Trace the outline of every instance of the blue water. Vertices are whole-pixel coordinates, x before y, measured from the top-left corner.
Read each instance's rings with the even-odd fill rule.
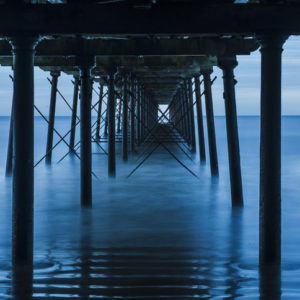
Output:
[[[93,209],[80,209],[79,170],[79,160],[74,156],[67,156],[60,164],[56,162],[69,150],[62,143],[53,151],[53,163],[49,167],[43,162],[35,168],[35,226],[33,299],[232,299],[300,299],[300,236],[299,232],[300,216],[300,117],[282,117],[282,270],[269,270],[259,273],[258,260],[259,127],[259,117],[238,117],[245,207],[241,210],[233,210],[231,206],[225,121],[224,117],[215,117],[220,176],[218,180],[211,178],[208,159],[206,165],[200,165],[197,152],[190,161],[175,145],[169,147],[182,161],[198,175],[198,180],[181,166],[161,147],[129,178],[125,178],[137,164],[136,159],[139,155],[131,155],[128,164],[122,163],[117,146],[117,179],[109,180],[107,176],[107,156],[93,143],[93,170],[99,179],[93,178]],[[11,179],[4,177],[9,119],[2,116],[0,125],[0,299],[12,298],[11,263]],[[40,118],[35,118],[35,161],[44,155],[46,144],[46,123]],[[70,119],[66,117],[56,118],[56,128],[63,134],[70,127]]]

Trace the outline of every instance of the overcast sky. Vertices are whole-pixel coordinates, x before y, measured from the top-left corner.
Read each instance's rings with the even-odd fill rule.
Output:
[[[235,70],[236,79],[238,80],[236,87],[237,109],[239,115],[259,115],[260,111],[260,107],[259,103],[260,97],[260,52],[256,51],[249,56],[239,56],[238,59],[239,64]],[[291,37],[286,43],[284,47],[282,70],[282,113],[285,115],[300,115],[300,37]],[[42,112],[48,115],[49,107],[50,89],[50,85],[47,79],[49,72],[45,72],[35,67],[35,102]],[[10,115],[12,96],[12,83],[9,74],[12,74],[11,68],[5,67],[0,67],[0,115],[5,116]],[[213,76],[218,76],[213,86],[213,94],[215,115],[224,115],[223,90],[222,75],[219,69],[215,66]],[[73,86],[71,82],[72,77],[62,74],[59,78],[58,87],[69,102],[72,101]],[[57,115],[65,116],[70,115],[70,111],[58,94],[57,103]],[[97,97],[94,92],[93,101],[97,101]]]

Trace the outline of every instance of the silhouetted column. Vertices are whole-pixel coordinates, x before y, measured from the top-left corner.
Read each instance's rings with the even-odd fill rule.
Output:
[[[200,82],[199,75],[197,76],[195,76],[195,90],[196,102],[197,116],[198,132],[199,152],[200,156],[200,160],[201,162],[205,162],[206,159],[205,148],[204,130],[203,125],[203,119],[202,106],[201,95]]]
[[[154,121],[154,125],[157,123],[158,119],[158,103],[156,103],[154,104],[155,108],[155,115],[156,117]],[[150,100],[153,104],[153,101],[151,97],[149,100],[148,98],[148,102],[150,102]]]
[[[128,84],[127,86],[128,78],[126,74],[125,73],[123,80],[123,109],[122,128],[122,156],[124,161],[127,161],[128,159],[128,91],[127,93]]]
[[[50,74],[52,78],[51,85],[51,95],[50,99],[49,118],[48,129],[47,142],[46,153],[46,157],[45,159],[46,163],[51,163],[52,156],[53,138],[54,129],[55,115],[56,101],[57,89],[58,77],[60,76],[60,72],[58,71],[51,71]]]
[[[74,83],[73,97],[72,112],[71,123],[70,142],[70,151],[74,151],[75,136],[76,130],[77,109],[78,105],[78,100],[79,82],[80,84],[79,78],[78,76],[74,76],[74,80],[73,85]]]
[[[115,149],[115,102],[114,81],[114,71],[110,71],[108,78],[108,99],[107,103],[108,107],[108,175],[111,177],[115,177],[116,173],[116,159],[115,154],[116,156]]]
[[[190,112],[191,131],[191,151],[194,152],[196,151],[196,147],[195,130],[194,113],[193,96],[193,88],[192,79],[189,79],[188,82],[188,96]]]
[[[103,92],[104,88],[103,84],[100,83],[99,90],[99,97],[98,110],[97,115],[96,132],[96,139],[100,139],[100,128],[101,120],[102,110],[103,96]]]
[[[149,105],[149,111],[148,113],[145,109],[144,112],[144,119],[147,119],[148,124],[148,128],[151,129],[154,116],[153,107],[154,109],[153,105]],[[142,101],[144,107],[145,105],[145,104],[149,102],[146,94],[145,89],[143,89],[142,94]],[[144,140],[145,135],[146,131],[144,126],[142,126],[142,139]]]
[[[108,105],[106,108],[105,122],[104,131],[104,135],[107,136],[108,134]]]
[[[147,118],[147,113],[145,108],[147,101],[146,103],[145,91],[143,87],[141,90],[141,103],[142,119],[142,123],[140,125],[140,133],[141,139],[143,139],[145,135],[145,126],[144,126],[146,122]],[[149,129],[149,126],[148,127]]]
[[[11,175],[13,166],[13,106],[14,100],[12,100],[12,105],[10,121],[9,134],[8,146],[7,151],[6,169],[6,176],[7,176]]]
[[[210,158],[210,162],[211,174],[214,175],[218,175],[218,164],[217,153],[216,142],[215,131],[214,120],[213,105],[212,101],[211,80],[210,75],[213,71],[213,69],[211,68],[201,68],[201,74],[203,75],[204,79],[204,90],[206,106],[206,112],[207,124],[208,136],[209,148]]]
[[[182,134],[181,122],[180,117],[180,108],[178,98],[178,93],[177,93],[174,98],[175,106],[176,116],[175,120],[175,124],[180,134]]]
[[[119,100],[119,103],[118,108],[119,106],[118,113],[118,118],[117,129],[117,133],[120,133],[121,129],[121,122],[122,106],[122,102],[123,101]]]
[[[151,130],[153,126],[155,118],[155,108],[154,104],[150,106],[150,110],[151,114],[149,115],[152,117],[148,117],[149,123],[149,129]],[[144,92],[143,101],[144,105],[146,102],[150,102],[149,100],[149,96],[147,95],[145,91]],[[146,132],[144,126],[143,129],[143,140],[144,140]]]
[[[239,139],[238,132],[237,116],[236,109],[235,86],[235,82],[233,69],[238,65],[235,55],[230,57],[223,57],[218,59],[219,65],[223,72],[224,91],[225,109],[226,120],[228,149],[229,169],[230,173],[231,193],[232,205],[243,205],[243,200],[242,183],[240,161]]]
[[[131,103],[130,107],[131,113],[131,126],[130,130],[131,136],[131,151],[134,152],[135,152],[135,107],[136,95],[136,91],[134,81],[132,78],[131,89]]]
[[[13,60],[14,79],[13,130],[13,149],[14,153],[13,172],[13,201],[12,224],[12,253],[13,265],[28,265],[28,268],[32,267],[33,255],[33,211],[34,189],[34,114],[34,59],[35,49],[38,39],[34,37],[14,37],[9,40],[12,46]]]
[[[174,122],[174,103],[172,100],[169,106],[169,119],[173,124]]]
[[[174,100],[175,100],[174,96],[171,101],[172,117],[172,119],[170,118],[171,114],[171,110],[169,110],[169,118],[174,125],[176,124],[176,104]]]
[[[150,123],[154,121],[153,117],[154,115],[154,111],[153,113],[154,107],[153,103],[152,101],[151,103],[149,98],[144,95],[146,94],[144,94],[143,98],[143,102],[144,110],[143,108],[144,118],[144,123],[148,122],[147,123],[148,128],[150,128]],[[147,130],[145,126],[143,126],[143,135],[145,136],[147,132]]]
[[[137,108],[137,112],[136,127],[137,135],[136,133],[137,138],[137,142],[138,146],[140,144],[141,136],[141,130],[140,132],[141,127],[140,126],[142,120],[143,122],[142,117],[143,113],[141,107],[142,106],[141,99],[141,88],[140,84],[137,84],[137,103],[136,101]]]
[[[180,97],[182,109],[183,117],[183,121],[184,137],[186,142],[188,143],[188,139],[187,122],[187,117],[185,101],[183,86],[180,90]]]
[[[87,57],[82,57],[79,65],[80,71],[81,92],[80,93],[80,116],[81,120],[80,127],[80,132],[81,146],[80,154],[81,162],[80,160],[81,180],[81,206],[92,206],[92,161],[91,138],[91,114],[92,92],[92,87],[91,70],[94,64],[94,58],[86,56]]]
[[[191,126],[190,109],[189,103],[188,86],[188,82],[186,81],[185,80],[183,88],[184,92],[183,91],[184,96],[185,114],[186,118],[187,134],[188,139],[187,140],[190,147],[192,143]]]
[[[260,155],[260,263],[281,263],[281,61],[282,47],[286,39],[286,36],[276,35],[267,35],[260,38],[261,50],[261,122]]]
[[[184,112],[182,102],[181,92],[179,89],[178,94],[178,99],[180,110],[180,121],[181,133],[184,138],[185,138],[185,134],[184,121]]]
[[[148,123],[150,129],[150,127],[155,124],[156,118],[156,107],[157,107],[155,102],[149,97],[145,98],[145,105],[147,108],[147,110],[145,110],[145,117]]]

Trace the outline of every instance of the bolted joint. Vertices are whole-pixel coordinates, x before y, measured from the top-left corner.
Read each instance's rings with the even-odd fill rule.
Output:
[[[235,55],[231,56],[227,56],[219,57],[218,60],[218,65],[223,71],[226,70],[230,69],[233,70],[238,64],[237,60]]]

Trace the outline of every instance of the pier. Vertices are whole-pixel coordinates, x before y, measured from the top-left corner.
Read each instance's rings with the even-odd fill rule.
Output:
[[[34,167],[42,163],[53,165],[52,154],[58,144],[66,145],[66,155],[78,159],[80,166],[80,204],[83,210],[93,210],[93,180],[101,180],[94,170],[92,151],[94,144],[106,158],[106,167],[100,171],[109,175],[109,186],[118,185],[119,169],[130,162],[132,168],[125,177],[130,178],[147,163],[151,162],[151,157],[163,150],[176,164],[173,168],[183,168],[188,176],[201,180],[201,175],[194,171],[186,161],[194,162],[197,152],[197,163],[210,165],[211,179],[220,177],[213,103],[213,93],[215,78],[214,69],[219,68],[223,75],[225,112],[232,211],[241,210],[247,200],[243,194],[239,136],[236,105],[236,81],[234,71],[238,64],[238,57],[260,50],[261,57],[261,88],[260,148],[259,241],[259,263],[262,273],[280,268],[281,260],[281,57],[285,41],[291,36],[300,34],[300,3],[296,1],[250,1],[246,3],[236,3],[230,0],[192,1],[135,0],[129,1],[27,1],[0,1],[0,66],[12,66],[13,97],[6,166],[6,177],[12,176],[12,262],[16,277],[24,275],[25,270],[32,270],[34,251],[34,192],[35,178],[39,176]],[[42,112],[34,100],[34,67],[38,67],[49,74],[49,112]],[[34,113],[40,115],[47,124],[47,139],[45,143],[45,155],[40,158],[34,157]],[[60,132],[55,128],[56,103],[59,96],[70,109],[71,122],[68,132]],[[61,73],[73,76],[73,99],[66,99],[59,86]],[[112,297],[113,291],[107,288],[102,296]],[[92,103],[92,93],[97,95],[97,103]],[[59,135],[59,143],[54,142],[54,135]],[[147,256],[143,250],[137,249],[141,256]],[[76,132],[80,132],[80,140],[76,141]],[[119,255],[118,250],[112,249],[113,254]],[[128,285],[135,285],[134,281],[128,280]],[[156,249],[154,253],[159,256],[160,252]],[[17,289],[15,295],[23,292]],[[149,292],[158,297],[159,293]],[[151,193],[150,188],[143,193]],[[172,249],[174,259],[176,251]],[[205,119],[203,106],[205,102]]]

